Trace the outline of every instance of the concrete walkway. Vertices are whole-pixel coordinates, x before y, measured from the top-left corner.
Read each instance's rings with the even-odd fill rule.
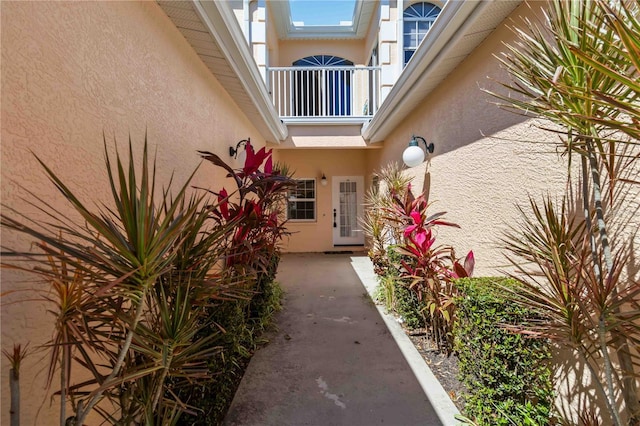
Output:
[[[299,254],[283,256],[277,278],[286,292],[283,311],[277,316],[278,332],[273,335],[269,344],[257,352],[251,361],[225,420],[224,425],[323,425],[407,425],[438,426],[442,425],[429,399],[408,364],[354,269],[350,255]]]

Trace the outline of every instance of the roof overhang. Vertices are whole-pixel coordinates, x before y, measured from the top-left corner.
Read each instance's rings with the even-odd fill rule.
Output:
[[[332,25],[328,26],[306,25],[305,26],[295,25],[291,17],[290,1],[277,0],[268,2],[271,14],[279,39],[284,40],[319,39],[361,39],[365,37],[376,10],[377,1],[367,0],[356,0],[351,25]]]
[[[158,3],[191,45],[202,60],[268,143],[279,143],[287,138],[287,127],[282,123],[272,102],[260,72],[253,58],[241,28],[228,2],[199,0],[177,1],[158,0]]]
[[[521,4],[522,0],[504,0],[502,1],[448,1],[438,17],[371,121],[363,127],[362,136],[368,141],[373,143],[382,141],[458,66],[491,32]]]

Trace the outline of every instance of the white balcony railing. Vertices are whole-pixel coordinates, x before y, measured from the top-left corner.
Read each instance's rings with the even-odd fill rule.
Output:
[[[380,71],[379,67],[340,66],[342,67],[285,67],[269,68],[268,75],[269,88],[275,107],[283,121],[294,122],[336,121],[334,122],[363,121],[371,117],[376,112],[379,105],[379,81]]]

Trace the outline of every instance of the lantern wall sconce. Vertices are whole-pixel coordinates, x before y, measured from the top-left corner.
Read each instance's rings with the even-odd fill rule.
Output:
[[[423,162],[425,158],[425,152],[419,145],[418,140],[422,141],[425,147],[426,152],[430,154],[434,152],[434,143],[427,143],[425,139],[419,136],[412,135],[409,145],[403,152],[402,157],[404,164],[408,167],[413,167],[417,166]]]
[[[229,147],[229,152],[230,156],[234,158],[234,159],[237,158],[239,153],[240,153],[240,149],[241,145],[244,145],[246,152],[246,148],[247,144],[250,144],[250,138],[249,138],[241,140],[237,143],[235,148],[233,147]]]
[[[323,172],[320,182],[322,186],[327,186],[328,182],[328,180],[324,173]]]

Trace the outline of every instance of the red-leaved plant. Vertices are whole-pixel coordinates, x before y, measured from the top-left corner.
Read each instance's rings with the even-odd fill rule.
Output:
[[[273,257],[278,255],[278,244],[288,233],[285,227],[285,220],[282,220],[283,209],[286,204],[286,191],[294,184],[286,168],[282,165],[274,167],[271,150],[262,148],[256,152],[248,139],[246,145],[246,159],[243,168],[235,170],[211,152],[199,151],[203,158],[228,171],[227,177],[234,180],[238,190],[230,192],[225,188],[216,193],[218,204],[210,207],[212,218],[219,224],[236,223],[234,230],[228,237],[228,246],[225,265],[228,271],[244,274],[250,268],[255,271],[266,271],[272,263]]]
[[[454,282],[456,278],[468,277],[472,275],[475,262],[473,252],[469,251],[463,262],[456,257],[453,247],[444,245],[437,245],[434,230],[436,226],[445,226],[460,227],[456,224],[443,220],[445,212],[440,212],[427,216],[427,210],[429,205],[423,195],[416,197],[411,193],[411,186],[408,185],[402,198],[398,194],[393,195],[394,204],[393,213],[406,224],[402,242],[395,247],[402,256],[400,272],[401,277],[410,282],[409,287],[414,291],[428,313],[428,320],[431,330],[431,337],[440,349],[450,353],[452,346],[452,329],[455,312],[454,298],[459,294]]]

